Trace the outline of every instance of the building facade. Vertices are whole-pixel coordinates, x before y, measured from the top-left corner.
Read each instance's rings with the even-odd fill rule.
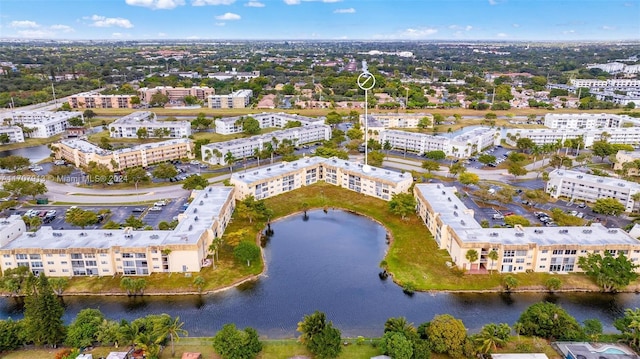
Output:
[[[422,154],[426,152],[439,150],[445,152],[446,155],[461,158],[470,156],[474,153],[482,151],[483,149],[499,143],[499,134],[496,129],[485,127],[480,127],[451,138],[441,135],[434,135],[396,130],[385,130],[379,133],[379,141],[383,145],[388,141],[392,148]]]
[[[311,126],[298,127],[276,131],[267,134],[254,136],[246,138],[208,144],[201,146],[201,158],[208,163],[221,165],[226,164],[225,155],[230,152],[235,159],[250,158],[255,157],[255,150],[262,151],[269,144],[274,148],[284,140],[290,140],[294,146],[301,144],[329,140],[331,137],[331,128],[326,125],[309,125]]]
[[[97,108],[101,109],[112,108],[133,108],[132,99],[135,95],[104,95],[97,92],[84,92],[86,93],[81,93],[70,96],[68,103],[73,109],[88,109]]]
[[[514,146],[517,144],[517,140],[521,138],[530,138],[536,145],[553,144],[559,141],[563,143],[568,139],[574,139],[581,137],[585,147],[591,147],[595,141],[607,140],[607,142],[614,144],[627,144],[635,146],[640,145],[640,127],[630,127],[626,128],[619,128],[597,129],[590,130],[582,129],[507,129],[505,139],[507,144]]]
[[[560,114],[550,113],[545,115],[544,120],[544,125],[549,128],[558,129],[585,129],[589,130],[593,129],[612,128],[619,128],[626,122],[635,122],[628,115],[604,114],[592,114],[588,113],[578,114]]]
[[[368,114],[368,128],[379,127],[387,129],[394,128],[418,128],[418,125],[421,119],[425,118],[429,119],[430,124],[429,128],[433,128],[433,117],[431,114],[423,113],[375,113],[371,114]],[[363,127],[364,125],[364,115],[360,115],[360,122]]]
[[[190,140],[186,139],[176,139],[153,143],[139,145],[112,151],[110,150],[105,150],[86,141],[75,139],[64,140],[51,145],[56,148],[54,151],[56,159],[63,159],[77,167],[86,167],[92,162],[105,165],[112,171],[122,170],[133,167],[145,167],[151,164],[186,158],[194,158],[193,149],[193,145]]]
[[[195,86],[188,88],[165,86],[158,86],[160,87],[150,88],[145,87],[138,90],[139,96],[142,102],[150,103],[153,95],[157,93],[161,93],[167,96],[170,102],[182,102],[186,96],[192,96],[201,101],[205,101],[209,96],[215,94],[215,88]]]
[[[64,132],[69,126],[69,120],[78,117],[84,121],[83,114],[78,112],[60,111],[12,111],[4,114],[4,119],[11,119],[11,125],[21,125],[32,130],[28,134],[23,128],[23,136],[33,138],[48,138]]]
[[[0,231],[3,235],[0,241],[0,268],[4,270],[23,266],[28,268],[35,274],[45,274],[50,277],[136,275],[147,275],[153,273],[168,273],[199,272],[203,266],[210,265],[206,258],[210,254],[209,248],[214,238],[222,236],[229,222],[235,206],[233,187],[211,186],[203,190],[192,192],[190,204],[179,217],[179,222],[175,230],[163,231],[135,231],[130,228],[111,230],[59,230],[45,226],[34,232],[25,232],[25,224],[19,216],[12,216],[0,223]]]
[[[616,155],[616,161],[614,165],[614,170],[616,171],[625,169],[625,164],[630,163],[637,162],[635,163],[640,163],[635,161],[640,160],[640,151],[627,151],[619,150]],[[627,166],[627,175],[636,176],[640,175],[640,170],[637,165]]]
[[[236,187],[236,199],[243,199],[250,195],[258,199],[263,199],[279,195],[321,181],[370,196],[389,201],[394,194],[406,192],[414,182],[411,175],[388,170],[381,168],[371,167],[366,172],[363,164],[334,158],[310,157],[290,162],[285,162],[265,168],[232,174],[230,183]]]
[[[324,120],[320,118],[312,118],[295,114],[279,113],[264,113],[252,114],[245,116],[225,117],[223,118],[215,119],[215,125],[216,133],[227,135],[239,133],[243,132],[241,121],[244,117],[251,117],[257,120],[260,124],[260,128],[285,127],[290,122],[298,121],[303,126],[316,125],[320,125],[324,124]]]
[[[9,143],[17,143],[24,142],[24,136],[22,128],[21,128],[17,126],[0,126],[0,135],[2,134],[6,134],[9,139]]]
[[[545,191],[554,198],[564,197],[569,199],[590,202],[594,202],[601,198],[614,198],[624,205],[626,212],[631,212],[634,208],[636,204],[633,198],[634,194],[640,192],[640,184],[610,177],[604,177],[587,174],[581,172],[568,170],[555,170],[549,173],[549,179],[546,185]]]
[[[615,255],[623,254],[634,263],[640,262],[640,243],[621,229],[611,229],[598,224],[579,227],[523,227],[518,225],[513,228],[484,228],[474,219],[474,211],[466,207],[457,196],[455,187],[448,187],[442,184],[417,184],[414,188],[414,193],[417,203],[417,213],[432,234],[440,249],[447,250],[455,266],[462,269],[478,272],[495,271],[503,273],[545,272],[558,273],[580,272],[577,259],[590,253],[602,253],[607,251]],[[472,250],[476,252],[478,259],[471,263],[467,258],[467,253]],[[490,260],[489,255],[494,250],[498,255],[497,260]]]
[[[183,138],[191,135],[191,124],[187,121],[157,121],[155,113],[146,111],[138,111],[123,117],[115,121],[109,125],[110,131],[110,137],[115,138],[138,138],[137,131],[143,128],[146,129],[148,138],[168,137],[166,138]]]
[[[252,90],[245,89],[243,90],[235,91],[230,94],[226,95],[208,95],[208,107],[213,109],[234,108],[246,108],[249,104],[253,95]]]

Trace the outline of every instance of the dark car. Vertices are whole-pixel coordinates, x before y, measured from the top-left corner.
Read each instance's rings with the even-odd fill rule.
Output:
[[[132,212],[137,213],[139,213],[144,212],[144,208],[134,208],[132,211]]]

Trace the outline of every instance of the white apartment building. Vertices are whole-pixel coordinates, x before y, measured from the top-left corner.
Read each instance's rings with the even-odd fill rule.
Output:
[[[0,126],[0,134],[6,134],[9,138],[9,143],[14,143],[25,142],[22,128],[21,128],[17,126]]]
[[[324,120],[320,118],[312,118],[295,114],[279,113],[264,113],[252,114],[245,116],[240,116],[220,118],[214,121],[215,125],[216,133],[226,135],[244,132],[240,122],[245,117],[251,117],[257,120],[260,124],[260,128],[285,127],[289,122],[298,121],[304,126],[315,125],[320,125],[324,124]]]
[[[245,89],[233,92],[227,95],[208,95],[208,107],[213,109],[232,108],[246,108],[249,104],[253,95],[252,90]]]
[[[621,72],[624,73],[631,74],[640,72],[640,66],[636,65],[627,65],[623,63],[617,62],[612,62],[604,64],[595,64],[587,66],[587,69],[598,68],[604,71],[612,74]]]
[[[69,120],[76,117],[79,117],[84,120],[83,114],[79,112],[59,111],[12,111],[4,114],[3,117],[6,119],[11,119],[11,125],[16,125],[20,124],[28,128],[35,129],[32,133],[26,135],[25,137],[38,138],[48,138],[60,133],[65,132],[66,128],[69,127]]]
[[[272,139],[276,139],[279,144],[286,139],[291,141],[295,145],[327,140],[331,139],[331,128],[327,125],[308,125],[310,126],[299,127],[276,131],[266,134],[253,136],[248,138],[239,139],[202,145],[201,150],[202,159],[208,163],[221,165],[226,163],[225,156],[230,151],[235,159],[250,158],[255,157],[255,150],[262,151],[268,143],[275,149],[276,144]]]
[[[215,95],[215,88],[195,86],[189,88],[165,86],[159,86],[154,88],[149,88],[145,87],[138,90],[139,95],[142,102],[149,103],[153,95],[157,93],[161,93],[167,96],[170,102],[182,102],[186,96],[192,96],[201,101],[205,101],[209,95]]]
[[[544,125],[549,128],[566,129],[585,129],[608,128],[617,128],[622,127],[622,124],[626,122],[634,122],[630,116],[626,115],[606,114],[608,113],[596,114],[585,113],[581,114],[565,114],[547,113],[544,118]]]
[[[563,197],[573,200],[579,201],[594,202],[600,198],[613,198],[621,202],[625,207],[625,212],[630,212],[634,209],[635,203],[632,196],[640,191],[640,184],[623,180],[617,178],[596,176],[576,171],[568,170],[559,170],[557,169],[549,173],[549,180],[546,185],[545,191],[554,198]]]
[[[186,138],[182,138],[153,143],[143,144],[127,148],[120,149],[113,151],[103,149],[88,142],[83,140],[73,139],[64,140],[52,145],[58,149],[54,151],[56,159],[63,159],[73,164],[77,167],[87,167],[91,161],[107,166],[111,171],[122,170],[133,167],[141,166],[145,167],[151,164],[180,159],[185,158],[194,158],[193,150],[193,146],[190,140]]]
[[[621,144],[629,144],[635,146],[640,145],[640,127],[631,127],[627,128],[617,128],[595,129],[590,130],[582,129],[506,129],[506,143],[515,146],[519,138],[529,138],[537,145],[552,144],[558,141],[562,143],[567,139],[575,139],[581,136],[586,147],[590,147],[594,142],[606,139],[608,143]]]
[[[439,150],[444,151],[447,156],[452,156],[460,158],[469,156],[476,152],[480,152],[482,149],[495,145],[499,140],[499,134],[496,129],[485,127],[481,127],[466,132],[453,138],[449,138],[443,135],[434,135],[396,130],[385,130],[380,133],[379,138],[380,143],[384,145],[388,141],[394,149],[403,150],[420,154],[431,151]]]
[[[138,111],[123,117],[115,121],[109,125],[110,131],[110,137],[115,138],[138,138],[137,131],[143,127],[147,130],[148,137],[152,138],[156,137],[179,138],[187,137],[191,135],[191,125],[189,121],[157,121],[155,113],[145,111]],[[155,131],[162,129],[167,132],[161,136],[156,135]]]
[[[578,88],[582,87],[591,89],[596,88],[627,88],[640,87],[640,80],[636,79],[610,79],[606,80],[588,79],[571,79],[570,84],[575,87]]]
[[[239,72],[233,67],[232,70],[228,71],[212,73],[208,73],[206,77],[216,79],[222,81],[233,79],[243,80],[247,81],[251,79],[256,78],[260,76],[260,71],[244,72]]]
[[[24,223],[19,216],[12,216],[0,222],[0,267],[2,271],[22,266],[28,267],[36,275],[43,273],[51,277],[135,275],[147,275],[153,273],[169,272],[173,273],[198,272],[206,265],[210,264],[206,259],[210,253],[208,249],[214,238],[222,236],[229,222],[235,206],[233,187],[211,186],[203,190],[192,192],[192,200],[185,212],[178,216],[179,224],[174,230],[135,231],[130,228],[110,230],[101,229],[93,230],[57,230],[45,225],[35,232],[26,232]]]
[[[368,128],[379,127],[386,129],[395,128],[418,128],[418,123],[425,117],[429,119],[431,124],[429,127],[433,127],[433,117],[431,114],[423,113],[370,113],[368,116]],[[360,122],[363,127],[364,125],[364,115],[360,115]]]
[[[351,162],[335,158],[309,157],[264,168],[232,174],[230,182],[236,187],[236,199],[242,199],[250,195],[258,199],[268,198],[300,188],[321,181],[370,196],[389,201],[394,194],[406,192],[414,181],[409,173],[404,173],[373,167],[365,171],[362,163]]]
[[[475,218],[473,209],[468,209],[457,196],[455,187],[449,187],[442,184],[416,184],[413,191],[417,201],[417,213],[430,231],[439,247],[448,251],[454,264],[459,268],[480,273],[492,270],[504,273],[515,272],[541,272],[564,273],[582,271],[577,267],[578,258],[589,253],[600,253],[608,251],[615,255],[623,254],[633,262],[640,262],[640,243],[621,229],[610,229],[598,224],[579,227],[523,227],[518,225],[513,228],[482,228]],[[469,250],[476,250],[479,260],[472,262],[465,258]],[[487,257],[492,250],[498,252],[498,259],[494,261]]]

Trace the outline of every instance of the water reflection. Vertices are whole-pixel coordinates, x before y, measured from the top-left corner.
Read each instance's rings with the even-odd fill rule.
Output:
[[[322,210],[308,211],[308,221],[302,220],[303,214],[272,223],[273,236],[265,242],[264,255],[268,263],[266,275],[227,291],[206,295],[163,297],[65,297],[65,321],[70,322],[79,310],[86,308],[98,308],[111,320],[130,320],[150,314],[167,313],[172,316],[180,316],[191,336],[211,336],[226,323],[234,322],[238,327],[253,326],[264,336],[271,338],[294,337],[297,324],[303,316],[317,310],[323,311],[346,336],[378,336],[382,334],[384,323],[388,317],[403,316],[417,325],[432,319],[434,315],[448,313],[462,320],[472,333],[488,322],[502,322],[513,324],[528,306],[546,300],[559,304],[579,321],[595,318],[603,322],[606,331],[614,331],[612,321],[623,314],[624,308],[640,307],[640,297],[634,294],[538,293],[417,293],[409,297],[392,280],[380,280],[379,264],[387,248],[385,229],[364,217],[330,209],[326,213]],[[0,298],[0,318],[22,317],[22,308],[13,298]]]

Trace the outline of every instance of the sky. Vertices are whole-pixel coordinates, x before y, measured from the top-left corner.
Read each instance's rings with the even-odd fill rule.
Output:
[[[431,40],[570,41],[593,40],[603,41],[640,40],[640,0],[0,0],[0,38],[126,40],[168,39],[259,40]]]

